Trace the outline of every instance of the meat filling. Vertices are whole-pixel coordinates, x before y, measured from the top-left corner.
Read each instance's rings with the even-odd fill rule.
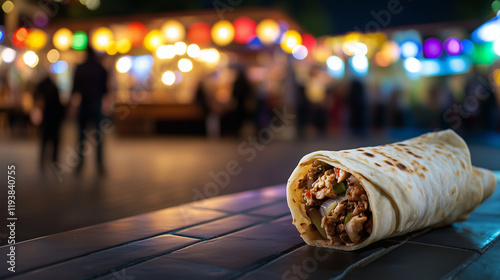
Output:
[[[314,227],[321,227],[326,233],[326,237],[333,245],[351,245],[359,243],[366,239],[371,234],[373,222],[367,195],[364,189],[356,178],[347,172],[331,166],[320,161],[316,160],[313,164],[308,173],[299,182],[299,188],[304,188],[304,201],[307,212],[316,211],[321,213],[321,221],[317,215],[310,215],[311,219],[318,219],[318,221],[313,221]],[[324,231],[316,228],[320,232]]]

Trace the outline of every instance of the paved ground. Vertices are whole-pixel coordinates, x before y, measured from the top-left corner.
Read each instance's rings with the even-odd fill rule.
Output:
[[[62,144],[61,164],[65,166],[65,171],[59,179],[50,166],[41,172],[38,167],[38,145],[35,139],[13,140],[4,140],[0,142],[0,171],[7,174],[7,164],[16,164],[17,175],[16,192],[16,214],[18,218],[16,233],[17,241],[24,240],[104,222],[194,201],[199,199],[284,183],[297,163],[304,154],[319,149],[342,149],[370,145],[376,145],[394,141],[393,137],[382,136],[359,139],[340,137],[327,137],[302,141],[287,141],[274,138],[268,144],[254,144],[251,139],[235,139],[207,140],[202,137],[175,137],[167,136],[144,138],[125,138],[110,134],[105,140],[106,172],[105,176],[99,176],[91,160],[87,161],[81,174],[76,174],[70,171],[71,160],[66,160],[66,156],[73,150],[76,140],[71,132],[74,128],[68,127]],[[496,170],[500,170],[500,149],[482,144],[469,143],[474,164]],[[6,229],[1,229],[0,234],[0,245],[6,244]],[[6,191],[0,194],[0,200],[6,201]],[[3,210],[1,219],[5,220]]]

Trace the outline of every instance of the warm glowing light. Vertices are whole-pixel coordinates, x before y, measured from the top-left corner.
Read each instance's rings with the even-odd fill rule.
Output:
[[[417,73],[421,71],[422,67],[422,66],[421,62],[417,59],[413,57],[408,57],[410,58],[405,59],[403,65],[406,70],[410,73]]]
[[[47,41],[47,36],[45,32],[39,29],[34,29],[29,32],[29,33],[26,40],[26,45],[30,48],[34,50],[38,50],[43,48],[45,45]]]
[[[100,4],[100,0],[86,0],[85,2],[85,6],[90,10],[94,10],[98,9],[101,3]]]
[[[123,54],[124,54],[130,51],[132,45],[130,40],[127,38],[122,38],[116,42],[116,46],[118,53]]]
[[[234,40],[236,43],[245,44],[249,42],[256,34],[256,23],[252,19],[242,16],[244,17],[240,17],[233,22],[233,24],[235,32]]]
[[[30,31],[27,28],[23,27],[19,27],[14,33],[12,37],[12,43],[18,48],[23,48],[25,47],[27,38]]]
[[[114,55],[118,52],[117,47],[117,45],[115,41],[110,41],[112,42],[109,42],[105,50],[108,55]]]
[[[183,40],[185,36],[185,32],[186,32],[184,27],[180,22],[173,20],[169,20],[163,24],[161,30],[165,39],[166,39],[166,42],[174,42]]]
[[[126,31],[129,39],[133,47],[134,46],[139,46],[143,44],[143,41],[147,33],[148,33],[147,28],[145,25],[139,22],[131,22],[127,27]]]
[[[227,45],[232,42],[235,33],[234,29],[232,25],[229,21],[223,20],[221,20],[214,24],[211,31],[212,39],[217,45],[223,46]]]
[[[316,47],[317,46],[317,42],[314,36],[310,35],[312,34],[304,33],[306,34],[302,34],[302,45],[306,47],[309,52],[313,51]]]
[[[162,82],[166,85],[170,85],[174,84],[174,83],[176,79],[175,74],[171,71],[166,71],[162,76]]]
[[[175,49],[173,45],[163,45],[159,47],[158,47],[156,51],[156,54],[157,58],[162,59],[169,59],[173,58],[176,54]]]
[[[72,32],[68,29],[64,28],[60,28],[62,29],[57,30],[54,35],[53,38],[53,43],[56,48],[62,51],[65,51],[69,49],[72,43]]]
[[[261,21],[257,26],[256,33],[258,37],[263,44],[270,44],[276,42],[280,35],[280,30],[279,26],[275,21],[270,19],[268,19]]]
[[[122,56],[121,58],[117,60],[115,67],[118,72],[121,73],[125,73],[129,71],[131,69],[132,65],[132,60],[130,56]]]
[[[189,57],[195,58],[199,56],[200,54],[200,47],[198,45],[194,44],[190,44],[187,48],[187,53]]]
[[[192,60],[190,60],[186,58],[182,58],[184,59],[180,59],[178,63],[178,67],[181,72],[188,72],[192,70],[193,69],[193,65],[191,61]]]
[[[200,60],[209,63],[217,63],[220,59],[220,54],[216,49],[212,48],[208,49],[201,50],[200,55],[198,58]]]
[[[343,50],[345,54],[349,56],[358,55],[363,56],[367,54],[368,50],[367,46],[363,43],[355,41],[346,41],[343,45]]]
[[[72,48],[79,51],[85,50],[87,46],[88,40],[87,36],[85,32],[75,32],[72,37]]]
[[[288,30],[282,35],[281,40],[281,47],[284,51],[288,53],[292,53],[293,48],[298,45],[301,45],[302,41],[301,35],[296,31],[294,30]]]
[[[38,65],[39,60],[38,56],[32,51],[27,51],[23,56],[23,60],[25,64],[32,68],[36,67],[37,63]]]
[[[158,30],[151,30],[146,36],[144,39],[144,46],[150,51],[155,52],[158,47],[162,45],[163,41],[162,35],[160,31]]]
[[[93,32],[92,39],[92,45],[95,50],[99,52],[104,52],[113,40],[113,36],[112,31],[105,27],[100,27]]]
[[[203,22],[196,22],[191,25],[188,30],[187,38],[190,43],[199,44],[197,45],[203,46],[209,44],[211,41],[211,26]]]
[[[51,63],[53,63],[59,60],[60,56],[60,52],[55,49],[51,49],[47,54],[47,60]]]
[[[187,46],[186,43],[182,42],[178,42],[174,44],[175,53],[178,55],[183,55],[185,54],[187,50]]]
[[[382,51],[380,51],[375,54],[375,61],[378,66],[382,67],[386,67],[390,65],[391,63],[391,58],[387,55],[388,54]]]
[[[12,1],[5,1],[2,6],[2,10],[7,14],[13,11],[15,6],[14,5]]]
[[[3,62],[8,63],[10,63],[15,59],[16,55],[16,51],[10,48],[6,48],[2,51],[1,55]]]
[[[294,57],[295,58],[299,60],[302,60],[307,57],[308,53],[308,49],[305,46],[301,45],[296,45],[292,50],[292,54]]]

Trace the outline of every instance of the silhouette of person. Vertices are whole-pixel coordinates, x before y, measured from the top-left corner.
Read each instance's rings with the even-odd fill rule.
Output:
[[[355,135],[360,136],[364,134],[365,125],[366,109],[366,103],[364,86],[359,80],[355,79],[351,81],[351,85],[350,92],[348,98],[349,110],[350,108],[349,117],[349,124],[352,131]]]
[[[40,167],[43,168],[46,154],[47,147],[50,143],[52,147],[52,163],[57,161],[59,147],[60,133],[62,121],[64,117],[65,109],[61,103],[59,97],[59,90],[49,76],[46,76],[36,87],[34,93],[34,99],[37,103],[42,102],[42,107],[41,138]]]
[[[86,47],[87,57],[83,64],[78,65],[75,71],[72,95],[80,94],[81,98],[78,113],[79,135],[79,141],[77,147],[79,162],[76,168],[77,173],[81,170],[84,161],[83,146],[85,142],[96,145],[97,163],[98,170],[101,174],[104,172],[102,151],[103,141],[103,133],[99,131],[101,122],[103,118],[102,113],[102,101],[107,92],[107,82],[108,74],[104,67],[99,62],[92,48]],[[86,135],[92,136],[86,129],[89,124],[95,126],[94,135],[95,141],[90,140],[86,141]]]

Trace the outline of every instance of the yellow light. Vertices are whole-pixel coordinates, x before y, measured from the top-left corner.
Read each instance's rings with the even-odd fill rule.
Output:
[[[178,63],[178,67],[181,72],[188,72],[192,70],[193,69],[193,65],[191,61],[189,59],[185,58],[181,59],[180,59]]]
[[[166,42],[174,42],[183,40],[185,36],[185,29],[183,25],[177,21],[173,20],[169,20],[163,24],[161,30],[165,39],[166,39]]]
[[[200,60],[209,63],[217,63],[220,59],[220,54],[216,49],[212,48],[211,49],[207,49],[201,50],[200,54],[198,58]]]
[[[213,41],[218,45],[223,46],[227,45],[233,41],[234,37],[234,28],[230,22],[225,20],[221,20],[216,23],[212,28],[211,34],[212,36]]]
[[[115,65],[116,70],[120,73],[125,73],[129,71],[131,69],[132,65],[132,61],[130,57],[128,56],[122,56],[116,63],[116,67]]]
[[[183,55],[185,54],[187,49],[187,45],[183,42],[178,42],[174,44],[175,53],[178,55]]]
[[[282,49],[286,52],[288,53],[292,53],[293,48],[298,45],[301,45],[302,41],[301,34],[294,30],[288,30],[282,35],[280,44]]]
[[[157,48],[156,53],[157,58],[162,59],[170,59],[174,57],[176,53],[173,45],[162,45]]]
[[[105,27],[100,27],[93,32],[92,39],[92,45],[95,50],[100,52],[104,52],[108,46],[113,40],[113,36],[112,31]],[[115,48],[116,50],[116,45]]]
[[[151,30],[146,36],[144,40],[144,45],[146,48],[147,49],[152,52],[155,52],[157,48],[161,45],[162,45],[163,41],[161,32],[158,30]]]
[[[23,60],[25,64],[32,68],[33,68],[38,64],[39,60],[38,56],[32,51],[27,51],[23,56]]]
[[[62,28],[55,32],[55,33],[53,37],[53,43],[56,48],[62,51],[66,51],[67,50],[71,47],[72,39],[72,33],[69,29],[63,28]]]
[[[118,52],[117,47],[117,46],[116,42],[112,41],[108,43],[105,49],[105,50],[108,55],[114,55]]]
[[[263,44],[270,44],[275,42],[278,38],[280,34],[280,30],[279,26],[275,21],[270,19],[268,19],[261,21],[258,25],[256,31],[256,33],[258,37]]]
[[[200,50],[199,46],[195,44],[192,44],[187,47],[187,53],[189,57],[195,58],[199,56],[200,54]]]
[[[495,69],[493,72],[493,79],[497,85],[500,85],[500,69]]]
[[[14,7],[14,6],[13,2],[9,1],[5,1],[2,6],[3,11],[7,14],[13,11]]]
[[[166,71],[162,76],[162,82],[166,85],[172,85],[175,81],[175,74],[171,71]]]
[[[124,54],[130,51],[131,47],[131,43],[129,39],[127,38],[123,38],[119,40],[118,40],[116,44],[117,51],[121,54]]]
[[[51,63],[53,63],[59,60],[60,56],[60,53],[55,49],[51,49],[47,54],[47,60]]]
[[[45,32],[39,29],[32,29],[29,33],[27,37],[26,44],[30,49],[37,50],[42,49],[45,45],[47,41],[47,36]]]

